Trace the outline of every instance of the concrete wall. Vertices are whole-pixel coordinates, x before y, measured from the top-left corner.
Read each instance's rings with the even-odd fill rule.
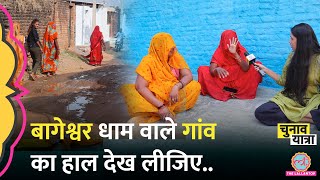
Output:
[[[246,47],[249,52],[253,53],[266,65],[277,72],[280,73],[287,57],[291,50],[289,44],[290,28],[299,23],[304,22],[309,23],[315,31],[318,37],[320,37],[320,0],[215,0],[150,0],[146,1],[134,0],[125,0],[124,5],[126,28],[126,32],[128,45],[127,62],[136,66],[147,52],[151,37],[158,32],[164,31],[172,34],[179,50],[185,58],[192,69],[193,74],[197,74],[197,68],[201,65],[208,65],[212,55],[219,43],[221,34],[225,29],[234,29],[238,34],[240,42]],[[268,76],[264,80],[262,85],[273,87],[278,87]]]
[[[92,8],[91,8],[88,6],[80,6],[76,5],[76,46],[83,45],[90,45],[90,36],[92,32]]]
[[[92,28],[92,14],[93,10],[91,6],[76,5],[76,45],[79,46],[86,45],[90,45],[90,37],[94,28],[93,26]],[[97,13],[96,18],[96,25],[99,25],[100,29],[100,30],[103,34],[104,38],[104,41],[110,41],[110,37],[109,39],[110,33],[110,27],[107,23],[108,10],[110,10],[110,8],[104,7],[98,7],[96,13]]]

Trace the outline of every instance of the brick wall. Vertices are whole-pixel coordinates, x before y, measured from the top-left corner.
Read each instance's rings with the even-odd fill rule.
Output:
[[[255,54],[265,65],[279,73],[280,73],[287,57],[291,50],[289,44],[290,28],[301,22],[309,23],[315,31],[319,40],[320,36],[320,0],[260,0],[206,0],[181,0],[177,1],[167,0],[157,0],[140,2],[140,0],[126,0],[124,3],[126,16],[127,38],[128,45],[127,60],[130,64],[137,65],[141,59],[147,52],[150,40],[155,33],[163,31],[169,33],[173,36],[178,48],[180,52],[185,58],[192,70],[193,74],[197,74],[197,68],[201,65],[208,65],[212,55],[220,40],[220,36],[223,31],[227,29],[234,29],[238,34],[240,42],[246,47],[248,51]],[[262,85],[273,87],[278,87],[271,78],[265,77]]]
[[[41,0],[43,1],[35,0],[14,0],[16,1],[8,0],[0,0],[0,4],[4,6],[9,12],[14,22],[19,22],[21,25],[21,34],[25,36],[27,36],[27,31],[29,26],[32,21],[32,20],[36,18],[40,20],[40,27],[38,31],[40,38],[42,39],[47,23],[48,22],[52,20],[53,8],[52,3],[53,5],[53,0]],[[4,22],[6,27],[7,25],[7,19],[1,11],[0,16],[0,17]]]
[[[54,15],[55,13],[54,21],[56,22],[58,34],[58,41],[61,48],[66,49],[70,46],[73,47],[75,43],[75,19],[76,15],[75,8],[75,4],[73,3],[69,4],[68,2],[58,1],[55,3],[54,10]]]
[[[71,47],[75,46],[74,45],[75,33],[75,8],[74,4],[70,4],[61,0],[41,0],[43,1],[35,0],[14,0],[16,1],[8,0],[0,0],[0,4],[6,7],[12,17],[14,22],[19,22],[21,25],[21,34],[27,37],[27,31],[30,24],[33,19],[36,18],[40,20],[40,27],[38,31],[40,37],[42,41],[42,39],[47,23],[54,20],[57,26],[58,36],[60,48],[65,49],[69,48],[69,42]],[[3,13],[0,13],[0,18],[4,21],[7,27],[7,20]],[[69,27],[69,19],[71,18],[70,25]]]

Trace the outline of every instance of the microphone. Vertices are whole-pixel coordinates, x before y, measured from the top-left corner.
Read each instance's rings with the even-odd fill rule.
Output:
[[[256,61],[256,57],[252,54],[248,54],[250,53],[246,52],[245,51],[244,56],[245,54],[247,61],[248,59],[249,65],[252,64],[256,67],[257,67],[255,63]],[[265,76],[266,74],[263,70],[259,69],[258,72],[259,72],[261,76]]]

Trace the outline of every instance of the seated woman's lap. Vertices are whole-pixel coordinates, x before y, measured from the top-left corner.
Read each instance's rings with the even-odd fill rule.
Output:
[[[176,104],[172,106],[172,108],[174,112],[181,112],[189,109],[193,107],[195,104],[200,94],[200,90],[201,88],[200,84],[196,81],[193,80],[188,84],[181,90],[179,92],[179,100]]]
[[[312,117],[312,119],[314,123],[318,130],[320,130],[320,106],[319,104],[318,109],[312,110],[310,113]]]
[[[279,123],[285,123],[290,122],[290,121],[281,110],[279,106],[275,103],[270,101],[270,102],[265,103],[258,107],[255,111],[255,117],[262,123],[266,125],[273,126],[275,126]]]

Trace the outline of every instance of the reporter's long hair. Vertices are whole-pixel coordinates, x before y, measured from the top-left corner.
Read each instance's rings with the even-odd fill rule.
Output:
[[[302,105],[305,106],[304,99],[308,85],[309,67],[311,63],[311,59],[314,54],[320,53],[320,48],[319,43],[315,34],[311,26],[305,23],[301,23],[291,28],[291,32],[297,39],[297,44],[296,49],[287,70],[286,79],[283,94],[288,97],[295,100]]]

